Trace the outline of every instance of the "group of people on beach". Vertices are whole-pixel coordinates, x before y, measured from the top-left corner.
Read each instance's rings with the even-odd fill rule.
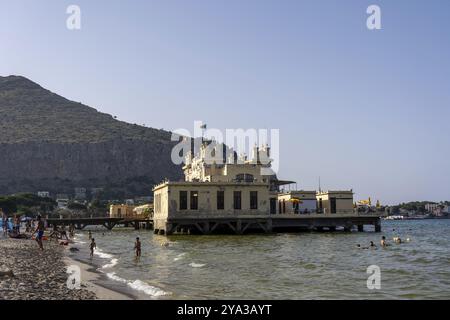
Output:
[[[90,231],[88,231],[88,237],[90,241],[89,245],[90,253],[90,258],[92,259],[94,254],[94,250],[98,249],[95,241],[95,238],[92,237],[92,232]],[[135,243],[134,246],[134,250],[136,259],[140,259],[141,255],[141,242],[139,237],[136,237]]]
[[[15,216],[12,222],[10,222],[7,216],[3,215],[2,219],[2,223],[3,233],[5,237],[8,236],[12,238],[23,239],[29,239],[34,237],[34,239],[37,243],[40,250],[44,250],[43,242],[44,238],[44,234],[46,227],[44,219],[39,215],[34,219],[26,219],[24,223],[25,231],[23,234],[21,231],[21,223],[20,218],[16,217]],[[61,239],[65,237],[67,241],[68,239],[64,226],[62,230],[60,230],[54,225],[53,230],[49,237],[56,237],[57,239]],[[73,237],[75,227],[70,225],[69,230],[70,236]]]
[[[362,249],[376,249],[377,247],[373,241],[370,241],[370,243],[368,247],[363,247],[359,244],[357,244],[357,248]],[[380,242],[380,246],[383,248],[390,246],[391,244],[387,242],[386,237],[384,236],[382,236]],[[397,236],[398,237],[393,237],[393,239],[394,243],[399,244],[404,243],[404,242],[401,238]],[[406,242],[410,242],[410,238],[408,238],[407,237]]]

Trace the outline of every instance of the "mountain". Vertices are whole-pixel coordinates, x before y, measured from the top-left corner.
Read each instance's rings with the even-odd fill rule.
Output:
[[[19,76],[0,77],[0,195],[21,192],[49,191],[53,193],[73,193],[75,187],[94,188],[103,188],[105,196],[120,198],[142,195],[151,195],[151,186],[164,178],[175,179],[181,178],[181,168],[173,164],[170,158],[171,150],[175,143],[170,140],[171,132],[145,127],[116,120],[111,115],[99,112],[93,108],[64,98],[43,88],[29,79]]]

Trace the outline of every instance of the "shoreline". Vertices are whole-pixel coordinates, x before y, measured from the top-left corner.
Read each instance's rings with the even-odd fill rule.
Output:
[[[69,255],[65,251],[64,261],[67,267],[74,265],[79,266],[81,273],[81,287],[89,291],[93,292],[98,300],[133,300],[134,298],[132,296],[111,288],[105,282],[106,276],[96,271],[93,266],[79,260],[75,258],[67,256]]]

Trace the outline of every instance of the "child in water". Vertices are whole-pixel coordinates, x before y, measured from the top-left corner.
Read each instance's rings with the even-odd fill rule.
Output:
[[[136,240],[134,249],[135,249],[136,258],[140,258],[141,254],[141,243],[139,237],[137,237]]]
[[[94,250],[95,248],[96,250],[96,245],[95,240],[93,237],[90,244],[90,257],[93,258]]]

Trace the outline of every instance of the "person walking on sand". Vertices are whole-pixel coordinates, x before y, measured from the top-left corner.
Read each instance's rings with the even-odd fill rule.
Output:
[[[36,238],[36,240],[41,250],[44,250],[42,241],[45,229],[44,221],[42,220],[40,215],[38,215],[37,220],[37,227],[34,233],[37,233]]]
[[[90,256],[91,260],[93,258],[94,250],[95,248],[96,250],[96,246],[95,239],[93,238],[91,239],[90,248]]]
[[[137,237],[136,240],[134,250],[135,248],[135,252],[136,258],[140,258],[141,256],[141,243],[139,237]]]

